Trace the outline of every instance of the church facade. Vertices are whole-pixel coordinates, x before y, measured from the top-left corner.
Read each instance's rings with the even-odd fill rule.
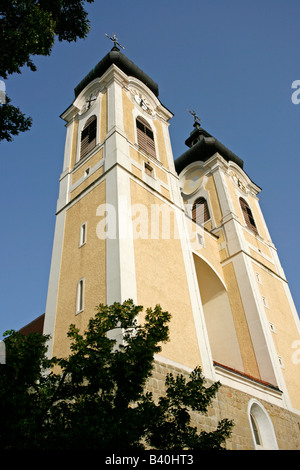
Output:
[[[278,255],[267,228],[259,203],[260,188],[246,174],[242,160],[200,126],[196,116],[192,132],[186,141],[187,151],[174,160],[168,128],[173,114],[160,102],[158,85],[122,53],[116,45],[75,88],[75,101],[60,115],[67,125],[63,169],[60,179],[54,240],[43,333],[51,335],[50,354],[62,357],[68,353],[67,331],[71,322],[84,330],[98,303],[110,304],[130,299],[146,308],[158,304],[171,313],[170,339],[156,359],[154,371],[148,386],[154,395],[163,392],[163,378],[169,370],[187,374],[199,364],[208,381],[220,381],[222,385],[209,416],[202,418],[195,416],[195,422],[208,430],[213,429],[218,420],[226,417],[235,421],[233,436],[227,443],[229,449],[300,449],[300,333],[299,320]]]

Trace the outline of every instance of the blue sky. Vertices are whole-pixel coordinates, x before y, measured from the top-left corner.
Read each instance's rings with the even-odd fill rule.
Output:
[[[0,237],[1,245],[0,335],[7,329],[18,329],[44,312],[46,299],[52,248],[59,177],[62,169],[65,133],[64,123],[59,116],[73,101],[75,87],[113,46],[104,34],[116,33],[128,57],[158,83],[162,103],[174,113],[170,129],[174,159],[186,150],[184,142],[192,129],[193,120],[186,108],[194,109],[201,118],[203,127],[245,161],[244,169],[253,181],[263,189],[260,195],[261,207],[287,277],[296,306],[300,312],[300,290],[298,286],[300,256],[298,247],[300,224],[298,215],[300,162],[299,155],[300,106],[291,101],[293,81],[300,80],[299,57],[299,28],[300,6],[299,0],[189,0],[115,1],[109,2],[95,0],[95,4],[87,6],[92,29],[87,39],[73,44],[56,43],[50,56],[36,58],[37,73],[23,68],[21,75],[14,75],[5,81],[8,95],[22,111],[33,118],[32,130],[15,138],[13,143],[0,143],[1,186],[1,226]]]

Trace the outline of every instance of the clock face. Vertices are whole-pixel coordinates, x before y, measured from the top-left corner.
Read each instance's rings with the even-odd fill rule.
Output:
[[[149,114],[153,114],[152,106],[149,104],[148,100],[144,97],[140,91],[135,88],[129,88],[129,92],[131,93],[132,97],[136,103],[140,106],[141,109]]]
[[[136,94],[134,97],[136,102],[137,102],[139,105],[141,101],[141,97],[140,96]]]
[[[97,96],[92,94],[86,101],[87,103],[87,108],[89,109],[96,100]]]
[[[148,107],[144,100],[140,95],[136,94],[135,97],[136,102],[142,107],[145,111],[148,110]]]
[[[98,97],[99,93],[99,89],[96,89],[96,90],[87,96],[85,98],[85,102],[82,107],[80,113],[81,114],[82,114],[89,110],[95,103]]]
[[[230,174],[232,178],[235,183],[242,191],[246,192],[246,188],[242,181],[239,178],[234,172],[230,172]]]

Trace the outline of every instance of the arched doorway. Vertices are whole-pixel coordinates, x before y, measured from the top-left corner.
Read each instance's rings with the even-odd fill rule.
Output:
[[[193,254],[198,283],[208,334],[213,360],[222,364],[241,371],[244,371],[243,365],[229,301],[225,285],[214,269],[202,258],[194,253]]]

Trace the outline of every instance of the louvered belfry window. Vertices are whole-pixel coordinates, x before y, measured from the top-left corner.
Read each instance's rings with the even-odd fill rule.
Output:
[[[136,120],[137,132],[137,137],[138,145],[145,151],[150,155],[155,158],[156,158],[155,144],[154,139],[154,134],[146,120],[145,121],[142,117],[138,117]]]
[[[205,198],[201,197],[195,201],[193,205],[192,212],[192,217],[193,221],[201,225],[206,222],[210,219],[210,215],[207,202]]]
[[[80,158],[82,158],[86,156],[93,148],[96,144],[96,132],[97,120],[96,116],[93,116],[89,118],[84,127],[81,134],[81,145]]]
[[[242,198],[240,198],[240,204],[243,214],[245,222],[247,227],[253,231],[254,233],[258,233],[258,232],[253,215],[251,210],[247,202]]]

